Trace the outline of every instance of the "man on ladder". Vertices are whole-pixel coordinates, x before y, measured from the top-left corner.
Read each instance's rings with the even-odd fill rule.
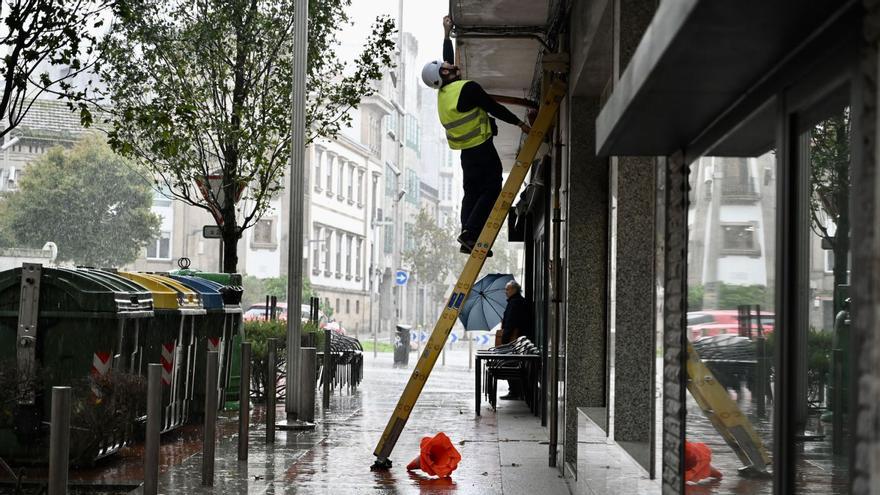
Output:
[[[518,126],[527,135],[531,128],[502,105],[493,100],[478,83],[461,79],[461,69],[455,65],[453,46],[449,36],[453,26],[451,17],[445,16],[443,20],[445,35],[443,50],[443,60],[435,60],[426,64],[422,71],[422,78],[425,84],[438,90],[438,111],[441,122],[446,130],[447,141],[452,150],[461,150],[461,161],[463,172],[464,194],[461,212],[462,231],[457,240],[461,245],[460,252],[470,254],[502,188],[502,164],[492,139],[497,132],[494,120],[490,115],[510,124]]]

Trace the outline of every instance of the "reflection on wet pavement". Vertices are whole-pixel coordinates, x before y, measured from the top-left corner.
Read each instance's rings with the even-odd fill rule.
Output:
[[[317,429],[305,432],[276,430],[276,444],[265,444],[265,411],[258,405],[251,412],[250,456],[247,462],[237,460],[237,412],[224,412],[219,416],[214,487],[201,487],[201,426],[191,425],[163,436],[161,450],[160,493],[169,494],[257,493],[262,494],[323,493],[366,493],[485,494],[502,493],[500,452],[496,416],[490,413],[475,418],[473,411],[473,374],[464,367],[438,367],[432,375],[392,456],[393,469],[383,472],[370,472],[374,447],[409,375],[409,370],[392,368],[389,356],[380,356],[378,361],[366,360],[365,380],[359,390],[351,395],[333,395],[330,411],[316,411]],[[434,434],[443,430],[452,440],[464,458],[451,479],[439,479],[405,471],[405,465],[418,454],[420,437]],[[142,446],[134,445],[92,467],[71,470],[71,481],[98,483],[140,484],[143,475]],[[31,469],[27,475],[32,478],[45,478],[45,469]],[[283,408],[279,408],[277,418],[284,418]]]

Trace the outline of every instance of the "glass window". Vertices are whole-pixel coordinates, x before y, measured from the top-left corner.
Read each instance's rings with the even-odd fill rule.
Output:
[[[358,237],[357,242],[355,254],[356,255],[355,266],[355,272],[357,277],[361,277],[362,273],[362,262],[361,257],[362,255],[363,239]]]
[[[808,234],[803,250],[807,260],[799,277],[809,289],[797,293],[802,298],[796,306],[800,312],[789,325],[795,334],[791,340],[795,375],[792,411],[789,420],[795,435],[793,441],[795,490],[799,493],[843,494],[848,493],[851,436],[849,403],[852,360],[850,355],[848,299],[849,295],[850,221],[850,109],[838,107],[836,111],[824,113],[824,118],[808,120],[798,127],[800,143],[798,150],[800,171],[809,178],[808,203],[809,215],[798,216],[797,220],[808,222],[800,229]]]
[[[258,245],[271,245],[275,244],[275,236],[274,219],[261,219],[253,226],[253,244]]]
[[[332,193],[333,189],[333,174],[335,163],[338,158],[333,154],[327,152],[327,162],[326,167],[327,171],[326,180],[326,188],[328,193]]]
[[[325,229],[324,256],[324,265],[325,275],[329,275],[331,271],[331,254],[333,246],[333,231],[330,229]]]
[[[385,192],[386,196],[391,197],[395,197],[397,189],[397,175],[391,167],[392,166],[386,165],[385,170]]]
[[[335,272],[337,276],[341,275],[342,271],[342,252],[344,247],[343,240],[343,235],[340,233],[336,235],[335,256]]]
[[[336,192],[340,201],[342,198],[344,193],[345,171],[345,165],[346,161],[338,157],[338,177],[337,188]]]
[[[772,353],[774,338],[776,247],[776,183],[774,179],[761,183],[752,180],[757,170],[776,170],[776,156],[773,150],[765,150],[762,155],[751,157],[703,157],[690,164],[690,184],[692,191],[688,214],[688,255],[687,270],[688,292],[687,334],[693,352],[688,355],[688,379],[686,438],[686,451],[698,457],[711,453],[711,465],[721,473],[721,479],[701,485],[701,493],[772,493],[772,479],[746,479],[737,473],[744,463],[725,439],[735,435],[751,448],[759,466],[772,461],[774,379]],[[748,200],[729,201],[730,196],[741,197],[750,193]],[[719,417],[745,419],[726,424]]]
[[[322,169],[322,162],[325,154],[322,149],[316,147],[314,153],[314,174],[315,188],[319,190],[321,189]]]
[[[351,235],[347,235],[346,238],[347,245],[346,246],[346,268],[345,272],[348,277],[351,277],[352,273],[353,244],[353,238]]]
[[[316,225],[313,228],[313,235],[310,243],[312,247],[311,254],[312,252],[312,266],[314,271],[318,271],[320,268],[320,254],[322,250],[322,230],[323,229]]]
[[[355,166],[353,162],[349,164],[348,185],[347,192],[348,192],[347,196],[350,201],[354,201],[355,197],[354,198],[355,182]]]
[[[146,259],[163,260],[171,259],[171,231],[162,231],[157,239],[147,244]]]

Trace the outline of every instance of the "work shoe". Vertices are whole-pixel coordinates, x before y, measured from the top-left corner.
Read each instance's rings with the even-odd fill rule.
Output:
[[[469,245],[462,244],[460,247],[460,253],[467,254],[471,254],[474,243],[472,243]],[[494,252],[490,249],[487,253],[486,257],[492,257]]]

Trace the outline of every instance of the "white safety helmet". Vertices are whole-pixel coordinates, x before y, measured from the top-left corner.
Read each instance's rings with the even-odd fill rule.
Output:
[[[440,60],[435,60],[428,63],[423,67],[421,75],[424,83],[428,86],[434,89],[439,89],[442,85],[442,79],[440,74],[440,70],[443,62]]]

